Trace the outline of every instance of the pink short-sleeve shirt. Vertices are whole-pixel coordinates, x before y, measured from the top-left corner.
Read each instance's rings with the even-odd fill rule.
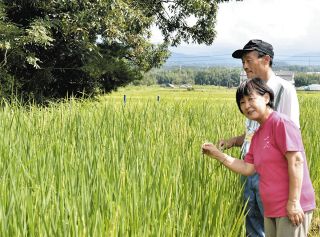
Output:
[[[305,211],[313,210],[315,207],[315,195],[310,178],[300,131],[298,127],[285,115],[274,111],[269,117],[258,129],[255,133],[252,139],[249,151],[245,157],[245,162],[254,164],[256,171],[259,175],[259,189],[264,208],[264,216],[269,217],[282,217],[287,216],[286,206],[288,201],[289,189],[288,163],[284,154],[289,151],[300,151],[304,159],[303,176],[303,180],[300,201],[302,209]]]

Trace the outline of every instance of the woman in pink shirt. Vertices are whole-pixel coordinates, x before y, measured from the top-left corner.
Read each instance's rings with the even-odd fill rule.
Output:
[[[250,148],[244,160],[235,159],[221,152],[216,146],[211,143],[204,143],[202,146],[203,153],[218,160],[225,166],[233,171],[243,175],[250,176],[256,172],[260,175],[259,188],[264,209],[264,218],[265,232],[267,237],[276,236],[292,236],[307,237],[308,230],[311,222],[312,212],[315,208],[315,195],[310,178],[300,131],[299,129],[288,117],[273,110],[274,94],[264,81],[258,78],[245,81],[237,88],[236,99],[239,110],[249,119],[257,121],[260,125],[252,138]]]

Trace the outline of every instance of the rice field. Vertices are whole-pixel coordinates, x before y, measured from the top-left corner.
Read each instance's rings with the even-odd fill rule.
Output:
[[[59,104],[52,104],[46,108],[34,106],[23,107],[16,105],[4,104],[0,109],[0,236],[218,236],[245,236],[242,196],[242,185],[239,175],[233,173],[201,154],[200,147],[203,142],[208,141],[216,142],[220,139],[243,133],[244,118],[238,111],[235,101],[235,89],[203,87],[190,91],[179,89],[128,87],[93,101],[70,100]],[[314,93],[298,92],[301,112],[301,127],[312,180],[319,204],[320,179],[319,175],[320,163],[320,133],[319,128],[320,104],[320,94]],[[318,208],[314,214],[311,236],[320,236],[320,213]],[[231,155],[237,157],[240,153],[236,147],[227,151]]]

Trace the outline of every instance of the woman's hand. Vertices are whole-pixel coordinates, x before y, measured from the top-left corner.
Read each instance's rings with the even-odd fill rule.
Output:
[[[219,161],[225,166],[229,169],[237,173],[239,173],[246,176],[252,175],[255,171],[254,165],[249,163],[244,162],[244,160],[236,159],[232,157],[221,152],[214,144],[210,143],[204,143],[202,146],[202,150],[203,154],[205,154]]]
[[[302,155],[301,152],[291,151],[285,153],[288,163],[289,186],[289,195],[287,205],[287,209],[288,217],[294,225],[298,225],[303,221],[304,217],[304,213],[301,207],[300,202],[301,190],[302,186],[303,174],[303,170],[304,160]]]
[[[202,150],[203,154],[205,154],[211,157],[216,158],[220,155],[221,157],[222,153],[214,144],[210,143],[204,143],[202,146]]]
[[[293,224],[297,226],[301,224],[303,222],[304,218],[304,213],[302,209],[299,201],[294,201],[288,200],[287,205],[287,211],[288,217]]]

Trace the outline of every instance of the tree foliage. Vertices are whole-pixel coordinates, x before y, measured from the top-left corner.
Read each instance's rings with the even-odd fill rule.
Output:
[[[300,87],[309,85],[314,84],[320,84],[320,75],[319,73],[315,73],[309,72],[311,73],[306,73],[300,72],[295,74],[295,85],[296,87]]]
[[[90,95],[100,92],[108,92],[133,81],[141,78],[143,73],[148,71],[152,68],[161,66],[169,56],[168,45],[179,45],[182,41],[189,42],[211,44],[216,36],[215,27],[216,14],[219,1],[209,0],[48,0],[0,0],[0,64],[1,94],[5,95],[12,91],[37,100],[45,98],[59,98],[69,95]],[[164,40],[162,44],[154,45],[150,43],[151,29],[155,24],[163,34]],[[194,24],[187,23],[190,17],[196,20]]]
[[[211,67],[207,68],[201,67],[186,67],[180,68],[173,67],[171,68],[154,69],[144,75],[143,79],[138,81],[133,82],[136,85],[144,85],[169,84],[167,83],[178,85],[186,84],[197,85],[211,85],[229,87],[237,87],[240,82],[240,75],[242,70],[241,68]],[[296,87],[300,87],[307,86],[313,84],[320,84],[320,79],[319,66],[285,66],[281,67],[277,66],[275,71],[293,71],[295,76],[294,77]]]

